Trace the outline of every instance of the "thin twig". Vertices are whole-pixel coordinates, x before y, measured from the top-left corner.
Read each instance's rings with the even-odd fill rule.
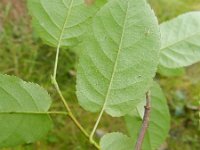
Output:
[[[150,118],[151,104],[150,106],[151,102],[151,95],[149,90],[146,94],[146,106],[144,106],[145,110],[145,113],[144,114],[142,126],[140,132],[135,146],[135,150],[141,150],[142,145],[145,135],[145,134],[147,130],[149,125]]]
[[[67,102],[62,94],[62,93],[55,78],[53,76],[52,78],[52,82],[56,89],[66,109],[68,113],[68,115],[70,118],[75,124],[78,128],[84,135],[85,137],[89,139],[90,143],[99,150],[100,150],[100,146],[93,140],[91,142],[89,134],[87,132],[79,122],[73,114]]]

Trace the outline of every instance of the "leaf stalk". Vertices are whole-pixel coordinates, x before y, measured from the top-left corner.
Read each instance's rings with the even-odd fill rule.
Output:
[[[75,124],[78,128],[84,135],[85,137],[89,139],[90,142],[96,149],[100,150],[100,146],[93,140],[90,140],[90,137],[88,133],[87,132],[79,122],[74,115],[71,110],[67,102],[62,93],[56,80],[53,76],[52,79],[52,83],[56,89],[56,90],[58,93],[68,113],[68,115],[70,118]]]

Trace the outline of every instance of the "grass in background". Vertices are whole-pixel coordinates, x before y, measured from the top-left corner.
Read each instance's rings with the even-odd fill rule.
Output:
[[[35,82],[46,88],[51,94],[53,98],[53,105],[52,109],[57,110],[64,110],[61,102],[50,81],[50,77],[53,71],[55,53],[55,49],[48,46],[43,43],[32,30],[30,19],[24,6],[24,0],[4,0],[0,2],[0,69],[1,73],[9,74],[18,76],[25,80]],[[200,150],[200,135],[198,129],[198,115],[197,111],[198,107],[196,103],[200,98],[199,92],[200,90],[200,65],[196,64],[191,67],[187,68],[185,75],[178,77],[169,78],[160,76],[158,77],[169,101],[169,104],[172,117],[171,129],[169,137],[163,147],[172,150]],[[43,140],[34,144],[21,146],[11,149],[16,150],[93,150],[93,149],[83,135],[79,131],[69,118],[61,116],[56,116],[53,120],[55,124],[54,130],[49,133]],[[73,51],[63,49],[61,52],[58,71],[58,81],[61,85],[61,88],[73,111],[86,129],[90,132],[97,118],[97,114],[92,114],[85,111],[77,105],[77,101],[75,93],[76,68],[77,56]],[[200,10],[200,0],[149,0],[155,10],[160,22],[167,20],[187,11],[196,10]],[[104,133],[112,131],[121,131],[127,133],[122,118],[112,118],[106,115],[104,115],[98,131],[99,136]],[[7,1],[9,3],[3,3]]]

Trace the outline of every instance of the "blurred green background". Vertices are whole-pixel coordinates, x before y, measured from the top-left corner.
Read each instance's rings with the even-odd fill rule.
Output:
[[[25,80],[35,82],[41,85],[47,89],[54,99],[52,109],[55,110],[64,110],[63,106],[50,81],[50,77],[53,71],[55,52],[55,48],[52,48],[44,44],[38,37],[32,29],[31,24],[31,19],[26,9],[26,4],[25,0],[0,0],[0,73],[6,74],[15,75]],[[200,150],[200,135],[198,121],[198,114],[200,95],[200,63],[187,67],[184,71],[164,70],[163,74],[167,74],[168,76],[158,74],[156,77],[159,81],[166,95],[172,116],[171,125],[171,129],[168,137],[159,150]],[[54,130],[49,133],[44,139],[34,144],[21,146],[8,149],[17,150],[92,150],[94,149],[71,121],[70,119],[63,116],[53,116],[54,126]],[[90,132],[96,120],[98,114],[92,114],[85,111],[77,105],[77,101],[75,93],[76,68],[77,56],[73,51],[64,49],[61,52],[58,71],[58,81],[64,95],[68,101],[73,111],[85,128]],[[194,10],[200,10],[200,0],[149,0],[159,19],[160,23],[166,20],[168,20],[182,13]],[[123,119],[124,118],[113,118],[104,114],[102,121],[97,132],[97,141],[105,132],[118,131],[127,133]]]

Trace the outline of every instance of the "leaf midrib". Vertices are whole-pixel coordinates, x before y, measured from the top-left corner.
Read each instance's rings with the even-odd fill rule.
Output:
[[[191,34],[190,36],[187,36],[183,39],[181,39],[177,41],[162,48],[161,49],[162,52],[163,50],[175,45],[181,42],[186,41],[186,40],[195,36],[196,36],[200,35],[200,32],[196,32],[198,33]]]
[[[127,13],[129,8],[129,2],[128,0],[127,7],[125,17],[123,27],[122,33],[121,37],[118,51],[115,62],[112,73],[110,82],[108,88],[105,98],[105,101],[103,105],[102,111],[103,111],[105,110],[108,99],[108,97],[110,94],[111,89],[112,85],[116,70],[118,63],[119,56],[122,48],[122,44],[123,42],[125,29],[127,17]]]
[[[71,0],[68,12],[67,11],[67,15],[65,21],[61,30],[60,36],[58,41],[57,48],[59,49],[61,45],[62,39],[66,25],[67,25],[69,17],[71,13],[72,8],[74,0]]]

